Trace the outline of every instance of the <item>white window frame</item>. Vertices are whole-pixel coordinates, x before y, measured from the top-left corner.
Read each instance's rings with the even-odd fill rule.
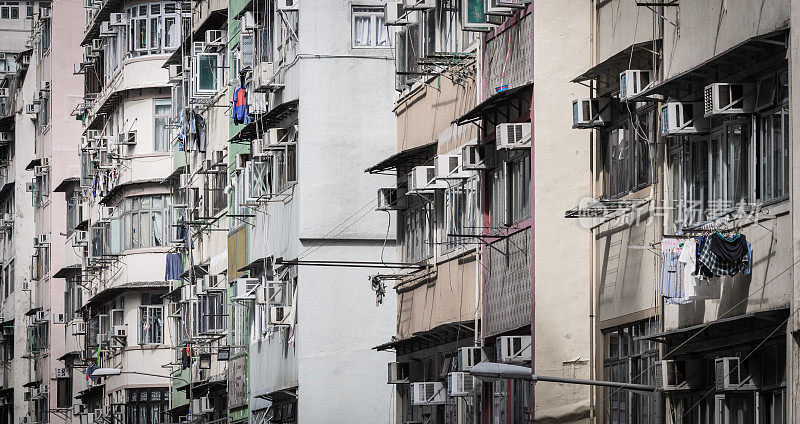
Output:
[[[393,33],[390,27],[385,25],[385,13],[383,7],[367,6],[363,6],[354,5],[351,9],[351,47],[355,49],[387,49],[392,48],[393,40]],[[369,18],[370,22],[369,26],[370,30],[368,44],[364,45],[356,45],[356,18]],[[378,45],[377,33],[380,31],[388,31],[387,38],[387,43],[384,45]]]
[[[169,151],[171,148],[171,144],[172,132],[169,128],[169,124],[172,116],[172,98],[158,98],[153,100],[153,114],[154,118],[153,133],[153,150],[157,152],[162,151]],[[164,125],[161,129],[161,131],[165,132],[164,137],[164,141],[162,146],[157,146],[156,143],[158,139],[158,133],[159,129],[157,124],[159,120],[163,120]],[[158,106],[169,105],[170,109],[166,114],[157,114]]]
[[[193,94],[196,96],[214,96],[224,85],[224,68],[223,55],[216,53],[208,53],[204,52],[193,56],[192,66]],[[200,88],[200,65],[202,57],[212,57],[216,59],[214,77],[215,79],[213,88]]]
[[[790,119],[788,104],[784,103],[778,107],[769,109],[758,115],[759,131],[759,166],[760,184],[758,197],[761,202],[769,203],[788,198],[789,193],[787,189],[790,176],[790,166],[786,166],[789,155],[788,147],[785,142],[787,138],[783,132],[791,127],[787,123]],[[773,131],[776,114],[780,116],[781,121],[779,138]],[[778,151],[778,158],[774,155]],[[776,151],[776,141],[778,149]]]
[[[143,345],[156,345],[164,343],[164,318],[163,305],[140,305],[138,311],[138,344]],[[161,331],[156,334],[150,334],[150,329],[146,328],[160,320],[162,322],[158,323]],[[156,311],[160,311],[160,318],[156,315]],[[145,318],[147,322],[145,324]]]

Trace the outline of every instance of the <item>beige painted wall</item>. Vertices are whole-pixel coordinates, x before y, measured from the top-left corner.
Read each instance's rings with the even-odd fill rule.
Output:
[[[477,306],[475,300],[476,268],[475,254],[473,253],[459,259],[457,258],[441,263],[429,278],[403,284],[397,291],[398,295],[397,336],[401,339],[409,337],[415,332],[428,330],[443,324],[474,319]]]
[[[591,194],[592,177],[590,131],[572,130],[571,102],[574,98],[588,96],[588,90],[583,86],[570,83],[572,78],[590,66],[590,3],[579,0],[566,0],[555,2],[536,2],[534,18],[534,122],[534,182],[535,196],[534,221],[535,275],[533,284],[535,293],[535,372],[545,375],[590,379],[591,299],[591,232],[574,220],[564,218],[564,212],[574,207],[582,198]],[[586,386],[538,383],[535,390],[535,419],[537,423],[588,422],[590,389]]]
[[[600,5],[597,9],[596,56],[596,64],[601,62],[635,43],[654,40],[653,21],[653,14],[646,8],[636,6],[635,1],[623,0],[611,0],[607,1],[597,0],[594,2]],[[680,5],[683,6],[683,0]]]
[[[397,128],[397,152],[441,140],[440,153],[448,152],[444,148],[462,144],[477,136],[476,125],[461,126],[458,130],[450,129],[452,121],[463,115],[475,106],[476,92],[476,86],[474,82],[462,82],[466,86],[455,85],[448,79],[444,77],[439,77],[430,82],[429,86],[421,85],[415,88],[396,103],[395,109]],[[453,138],[461,141],[457,143],[452,141]]]

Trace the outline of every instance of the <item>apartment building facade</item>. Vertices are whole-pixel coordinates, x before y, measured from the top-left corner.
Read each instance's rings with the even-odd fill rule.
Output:
[[[732,422],[791,422],[795,411],[790,384],[796,348],[793,334],[795,248],[792,242],[795,176],[791,163],[793,122],[791,118],[792,16],[797,10],[790,2],[774,1],[756,13],[761,3],[680,1],[646,4],[614,1],[593,3],[591,24],[593,63],[574,79],[591,88],[591,100],[576,100],[574,126],[593,129],[593,200],[567,212],[567,217],[576,217],[592,232],[593,284],[597,315],[594,328],[595,374],[605,380],[652,385],[656,391],[634,391],[607,388],[594,391],[597,419],[604,422],[652,423],[661,422],[727,423]],[[747,241],[747,268],[715,269],[699,275],[683,274],[685,267],[705,266],[704,243]]]

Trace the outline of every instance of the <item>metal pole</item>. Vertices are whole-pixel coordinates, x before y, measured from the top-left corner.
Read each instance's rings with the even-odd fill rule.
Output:
[[[538,381],[572,384],[609,387],[641,391],[655,392],[657,389],[653,386],[638,384],[597,380],[592,380],[571,378],[537,375],[532,373],[531,380],[535,382]]]

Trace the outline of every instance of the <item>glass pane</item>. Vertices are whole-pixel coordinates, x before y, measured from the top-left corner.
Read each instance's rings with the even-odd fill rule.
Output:
[[[216,90],[217,60],[217,55],[202,55],[198,57],[199,63],[199,72],[198,89],[203,90],[212,91]]]
[[[371,18],[368,16],[355,16],[354,19],[353,38],[353,42],[355,46],[370,46],[370,35],[371,30],[370,25]]]
[[[151,216],[152,216],[153,246],[164,246],[164,240],[163,219],[161,211],[154,211]]]

